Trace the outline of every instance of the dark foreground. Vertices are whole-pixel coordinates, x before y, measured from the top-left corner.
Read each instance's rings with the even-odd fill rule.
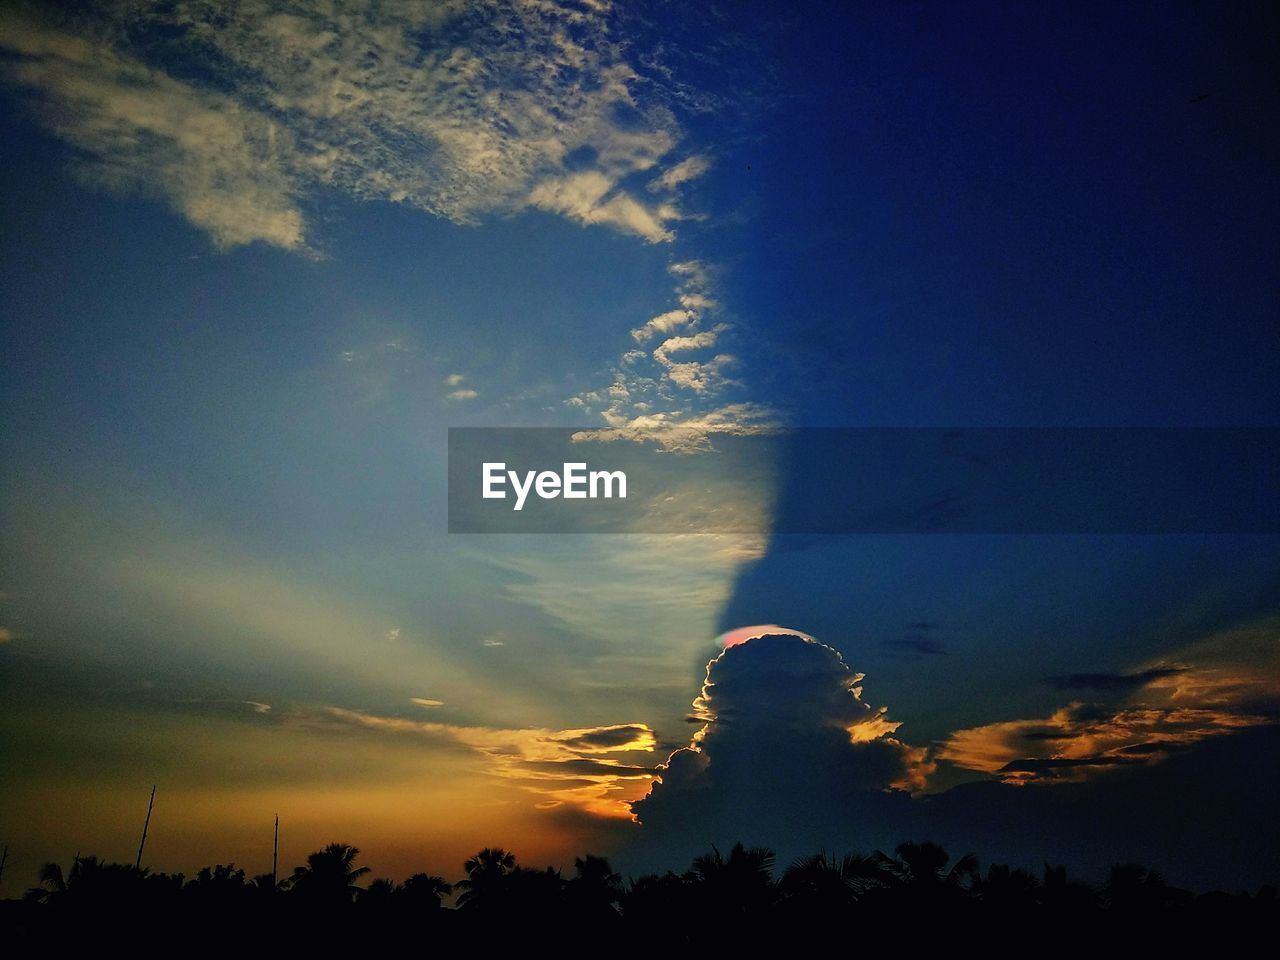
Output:
[[[401,883],[367,879],[368,869],[357,865],[358,849],[333,843],[277,883],[270,874],[250,879],[232,865],[204,868],[193,879],[80,857],[65,871],[50,863],[23,899],[0,902],[0,933],[6,948],[41,949],[96,945],[200,954],[213,949],[373,949],[400,944],[416,953],[456,949],[484,955],[534,945],[579,954],[654,954],[766,947],[792,949],[820,946],[852,954],[871,949],[982,949],[992,952],[1096,952],[1122,948],[1187,952],[1202,944],[1228,949],[1268,942],[1280,916],[1274,887],[1252,893],[1191,895],[1136,864],[1115,866],[1104,883],[1094,886],[1068,878],[1063,869],[1046,866],[1040,876],[996,864],[982,871],[973,855],[954,861],[934,843],[901,844],[893,855],[815,856],[796,861],[775,877],[773,853],[737,845],[728,854],[715,850],[694,860],[688,871],[623,880],[602,857],[577,858],[572,875],[523,867],[506,850],[484,849],[465,863],[466,877],[455,884],[421,873]]]

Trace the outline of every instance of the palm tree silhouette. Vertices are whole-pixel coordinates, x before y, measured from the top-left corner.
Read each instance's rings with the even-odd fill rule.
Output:
[[[574,906],[586,916],[596,919],[609,919],[617,916],[617,905],[623,893],[621,876],[613,871],[609,861],[605,858],[588,854],[574,860],[575,876],[567,884],[567,893]]]
[[[773,851],[763,847],[746,848],[738,841],[726,858],[715,845],[711,852],[698,857],[693,861],[690,876],[702,891],[707,906],[713,910],[737,914],[747,914],[766,907],[774,900],[775,890],[772,879],[772,871],[776,857]]]
[[[888,881],[882,859],[874,855],[848,854],[839,859],[833,855],[819,854],[797,859],[786,870],[780,883],[780,891],[788,897],[803,897],[826,908],[836,908],[851,902],[872,888],[886,885]]]
[[[515,855],[503,849],[485,847],[466,861],[463,866],[468,876],[456,885],[463,891],[458,900],[459,908],[470,909],[495,901],[500,897],[504,879],[517,868]]]
[[[405,896],[422,907],[433,909],[439,908],[444,898],[453,893],[453,885],[445,881],[443,877],[419,873],[411,876],[405,881],[402,888]]]
[[[354,867],[359,851],[357,847],[334,842],[308,856],[307,865],[295,868],[289,882],[292,890],[310,899],[334,903],[343,902],[350,903],[361,889],[356,882],[369,871],[369,867]]]
[[[932,889],[964,889],[967,881],[971,880],[978,872],[978,862],[976,856],[969,852],[948,869],[950,856],[945,849],[935,842],[903,842],[895,848],[895,858],[880,856],[886,875],[895,879],[898,885],[920,892]]]

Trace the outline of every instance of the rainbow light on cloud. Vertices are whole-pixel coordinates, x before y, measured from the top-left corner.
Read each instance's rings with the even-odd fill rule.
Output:
[[[722,634],[716,638],[716,644],[720,647],[726,649],[762,636],[780,634],[797,636],[812,642],[815,638],[801,631],[774,624],[765,624],[735,628]]]

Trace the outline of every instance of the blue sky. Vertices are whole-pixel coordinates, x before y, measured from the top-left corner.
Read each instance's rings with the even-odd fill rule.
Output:
[[[624,820],[665,754],[690,740],[685,717],[721,631],[758,622],[805,630],[868,675],[867,698],[892,705],[902,741],[933,752],[939,786],[993,774],[955,746],[954,733],[1051,715],[1072,697],[1043,678],[1178,663],[1182,669],[1265,677],[1273,660],[1278,571],[1272,537],[474,538],[445,533],[444,444],[448,426],[574,425],[656,436],[675,427],[706,437],[764,426],[1277,426],[1275,18],[1260,5],[953,5],[700,7],[582,3],[354,5],[331,17],[312,5],[247,4],[223,18],[204,5],[11,6],[1,16],[0,194],[4,531],[0,648],[13,701],[3,735],[18,764],[2,826],[8,838],[58,791],[99,790],[105,813],[77,818],[83,841],[43,818],[18,851],[31,865],[62,843],[121,857],[131,841],[130,802],[161,779],[185,823],[156,849],[167,865],[254,856],[251,824],[292,802],[299,850],[371,808],[369,847],[393,870],[424,854],[443,862],[504,832],[526,832],[536,855],[561,859]],[[635,724],[633,778],[538,783],[533,765],[595,757],[555,734]],[[337,791],[303,764],[270,773],[281,750],[328,768],[355,762],[370,790]],[[50,773],[86,727],[98,732],[103,770]],[[1227,697],[1239,716],[1270,716],[1275,702],[1254,689]],[[470,804],[457,829],[415,825],[415,803],[447,816]],[[226,800],[208,827],[209,795]]]

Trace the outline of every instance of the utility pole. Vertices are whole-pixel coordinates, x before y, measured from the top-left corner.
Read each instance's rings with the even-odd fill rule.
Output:
[[[139,848],[135,865],[135,869],[140,869],[140,865],[147,836],[150,818],[154,804],[156,790],[156,786],[153,785],[143,829]]]
[[[0,885],[2,883],[4,868],[7,862],[8,845],[6,843],[1,854],[0,852]]]
[[[279,819],[279,815],[275,814],[275,828],[273,842],[273,853],[272,888],[274,892],[277,885],[278,851]]]

